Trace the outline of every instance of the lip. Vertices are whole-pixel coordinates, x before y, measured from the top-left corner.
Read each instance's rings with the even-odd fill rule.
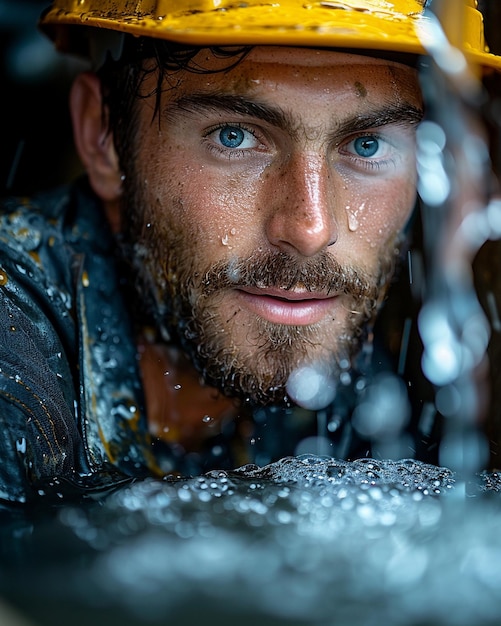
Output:
[[[248,287],[241,287],[235,290],[243,306],[263,318],[273,323],[288,325],[311,325],[319,322],[329,314],[332,314],[338,302],[339,294],[335,293],[329,294],[306,291],[290,291],[277,288],[268,288],[264,289]]]

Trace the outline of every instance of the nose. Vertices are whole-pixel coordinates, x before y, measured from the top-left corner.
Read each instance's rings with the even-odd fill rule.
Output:
[[[338,229],[333,207],[334,199],[330,191],[330,178],[329,165],[322,155],[308,153],[290,157],[283,167],[279,183],[275,190],[278,194],[271,203],[272,209],[266,225],[268,239],[271,244],[287,252],[293,251],[307,257],[313,256],[337,241]]]

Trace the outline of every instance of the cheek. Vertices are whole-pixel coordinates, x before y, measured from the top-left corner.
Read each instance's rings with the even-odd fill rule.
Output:
[[[259,231],[259,223],[264,193],[262,179],[259,171],[253,171],[233,173],[222,173],[207,165],[195,166],[187,165],[172,173],[173,180],[170,186],[180,206],[179,218],[187,221],[193,228],[198,227],[207,243],[225,246],[228,250],[243,241],[250,241]]]
[[[193,160],[178,158],[164,159],[153,164],[147,176],[143,176],[142,185],[146,192],[151,212],[150,222],[155,222],[163,240],[182,242],[183,247],[196,246],[193,250],[193,259],[203,257],[207,263],[229,257],[237,252],[243,254],[253,250],[260,233],[258,221],[262,212],[259,208],[263,201],[261,190],[263,186],[259,173],[223,174],[206,165],[193,165]]]
[[[369,189],[359,188],[352,198],[346,209],[347,213],[348,229],[371,248],[377,248],[393,239],[396,233],[403,229],[413,210],[416,196],[416,186],[415,175],[406,178],[383,181]]]

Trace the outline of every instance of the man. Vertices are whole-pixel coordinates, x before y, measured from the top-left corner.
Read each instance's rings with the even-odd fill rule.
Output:
[[[307,365],[337,377],[352,366],[384,297],[415,200],[415,128],[424,113],[415,61],[422,48],[417,35],[423,7],[417,0],[401,0],[392,8],[380,0],[306,4],[299,2],[265,4],[186,0],[170,10],[166,3],[110,2],[56,0],[40,24],[62,50],[90,54],[95,70],[76,77],[70,97],[75,143],[87,176],[73,185],[30,200],[8,199],[1,224],[0,415],[2,422],[0,488],[3,499],[23,502],[68,484],[86,490],[106,487],[134,476],[197,471],[246,463],[256,438],[248,415],[267,405],[322,408],[296,397],[288,381]],[[487,67],[501,64],[477,43],[470,56]],[[279,429],[274,440],[277,455],[289,453]],[[480,36],[479,14],[471,7],[468,14]],[[288,416],[303,429],[301,410]]]

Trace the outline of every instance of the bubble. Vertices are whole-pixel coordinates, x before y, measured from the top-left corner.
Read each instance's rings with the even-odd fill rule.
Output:
[[[418,323],[421,336],[425,346],[422,362],[423,371],[430,381],[438,385],[445,385],[455,380],[461,371],[461,348],[454,334],[449,321],[438,303],[429,303],[422,308],[419,316]]]
[[[298,445],[295,451],[295,455],[300,456],[304,454],[314,454],[322,457],[324,456],[332,456],[332,443],[328,438],[319,436],[314,436],[303,439]]]
[[[461,366],[459,347],[456,342],[444,340],[442,341],[437,341],[430,345],[425,351],[422,358],[422,367],[423,371],[429,380],[437,385],[445,385],[455,380],[458,376],[460,372]]]
[[[486,210],[486,217],[491,230],[491,238],[499,238],[501,235],[501,200],[497,198],[489,203]]]
[[[421,197],[425,202],[431,206],[439,206],[447,199],[451,190],[451,186],[450,181],[444,168],[442,154],[446,144],[446,136],[444,130],[436,123],[429,121],[425,121],[419,127],[417,131],[418,153],[418,169],[419,173],[418,190]]]
[[[370,386],[363,401],[358,404],[353,414],[352,422],[354,427],[362,436],[383,440],[396,435],[407,424],[410,414],[410,406],[405,385],[401,379],[389,374],[380,374]]]
[[[446,417],[455,415],[459,410],[461,406],[461,395],[458,389],[452,384],[440,388],[437,392],[435,402],[436,407],[439,412]]]
[[[328,364],[315,363],[301,366],[294,370],[289,377],[286,387],[287,392],[290,397],[295,403],[304,408],[312,410],[318,410],[326,407],[332,402],[335,396],[337,386],[332,374],[332,371]]]
[[[472,430],[468,432],[465,428],[465,432],[451,432],[446,434],[441,442],[439,454],[440,463],[446,465],[456,471],[462,470],[464,472],[472,474],[484,466],[489,456],[488,444],[482,434]]]

